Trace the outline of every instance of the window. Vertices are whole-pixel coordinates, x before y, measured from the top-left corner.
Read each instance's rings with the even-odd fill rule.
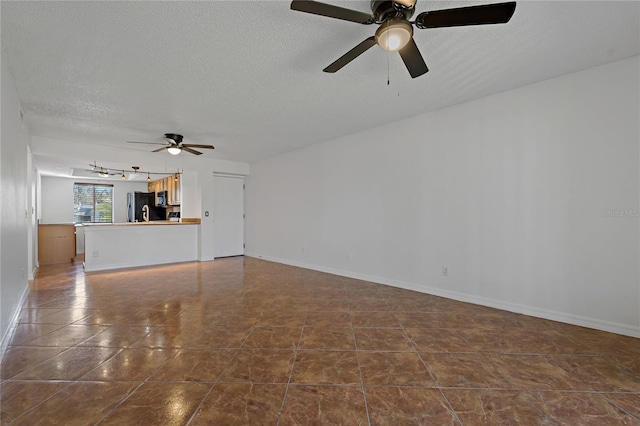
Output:
[[[113,223],[113,185],[95,184],[88,184],[74,183],[74,223]]]

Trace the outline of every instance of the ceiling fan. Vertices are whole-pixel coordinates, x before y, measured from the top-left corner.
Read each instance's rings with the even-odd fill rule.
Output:
[[[387,51],[398,51],[412,78],[415,78],[428,72],[428,68],[413,38],[413,26],[419,29],[507,23],[515,12],[516,2],[509,2],[438,10],[419,13],[414,21],[409,21],[415,11],[416,0],[370,0],[372,14],[309,0],[292,0],[291,9],[298,11],[369,25],[374,24],[379,25],[374,36],[369,37],[328,66],[322,71],[333,74],[376,44]]]
[[[150,152],[158,152],[166,150],[173,155],[177,155],[184,150],[185,151],[195,155],[200,155],[203,153],[191,148],[210,149],[215,149],[213,145],[187,144],[183,143],[183,135],[168,133],[164,135],[165,142],[148,142],[128,141],[128,143],[147,144],[164,145],[163,147],[156,149]]]

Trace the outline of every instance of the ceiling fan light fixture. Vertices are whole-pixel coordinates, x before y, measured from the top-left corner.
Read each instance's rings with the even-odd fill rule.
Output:
[[[411,39],[413,34],[413,27],[408,21],[400,19],[392,19],[383,23],[376,32],[375,39],[376,43],[382,48],[387,51],[398,51],[407,45]]]
[[[181,148],[176,146],[171,146],[167,148],[168,152],[173,155],[177,155],[181,153]]]
[[[126,178],[124,171],[124,169],[122,172],[121,179],[123,180],[127,179]]]

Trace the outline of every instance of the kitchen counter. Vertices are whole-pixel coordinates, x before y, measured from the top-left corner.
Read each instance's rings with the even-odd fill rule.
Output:
[[[198,238],[200,225],[196,223],[161,221],[144,222],[101,224],[84,224],[85,246],[85,259],[84,266],[86,272],[114,269],[156,265],[198,260]]]

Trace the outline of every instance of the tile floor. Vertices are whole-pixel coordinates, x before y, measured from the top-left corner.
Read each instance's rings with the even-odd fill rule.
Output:
[[[84,274],[81,264],[43,267],[33,285],[1,365],[1,423],[16,425],[129,425],[138,424],[161,425],[295,425],[515,424],[530,425],[640,425],[640,340],[529,317],[399,289],[243,257],[203,263],[189,263],[148,268]]]

